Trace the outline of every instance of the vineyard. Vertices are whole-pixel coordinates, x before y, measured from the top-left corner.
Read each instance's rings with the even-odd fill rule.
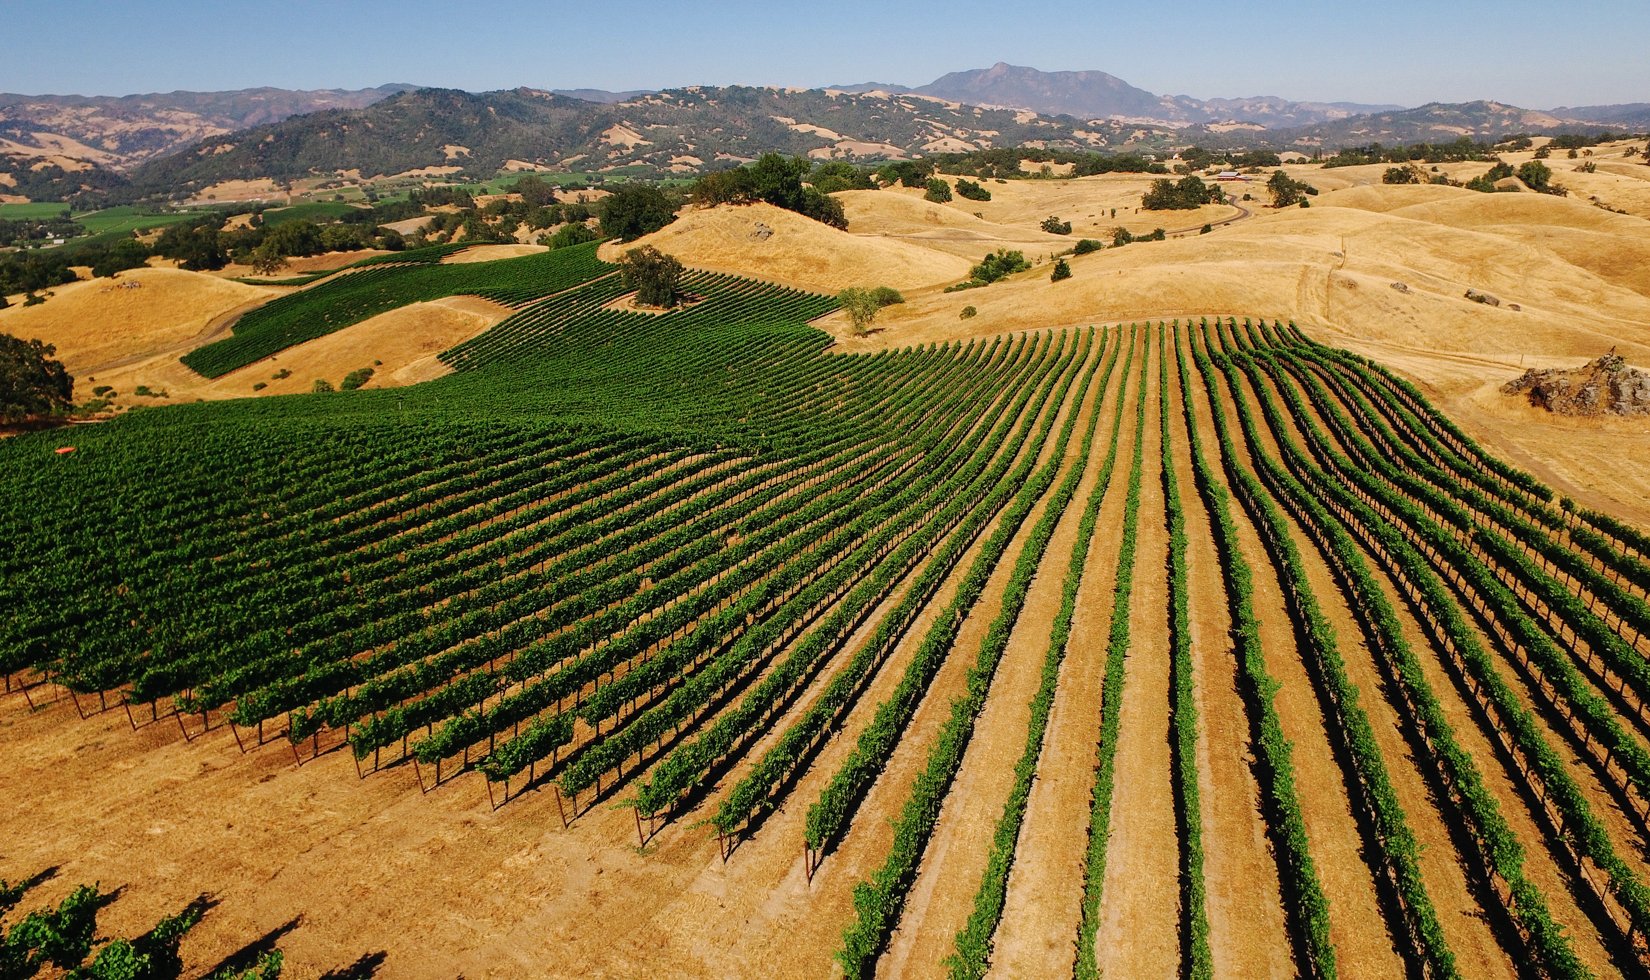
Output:
[[[832,300],[723,274],[690,273],[687,306],[664,314],[629,311],[591,246],[481,265],[379,264],[274,301],[186,361],[211,377],[402,302],[472,291],[518,308],[497,327],[440,355],[455,374],[414,388],[167,408],[76,431],[72,455],[48,432],[0,443],[0,664],[8,711],[46,710],[265,753],[351,781],[400,780],[599,847],[626,842],[687,875],[710,862],[753,893],[781,895],[824,939],[779,943],[786,958],[730,971],[979,976],[1642,976],[1650,956],[1650,536],[1571,502],[1491,455],[1397,375],[1282,324],[1223,318],[1019,334],[861,355],[838,354],[808,321],[834,309]]]
[[[181,358],[187,366],[207,378],[216,378],[305,341],[316,339],[400,306],[462,294],[475,295],[517,308],[614,271],[595,257],[596,243],[561,250],[488,263],[444,265],[439,260],[462,246],[433,246],[364,259],[324,282],[278,298],[241,316],[231,327],[232,336],[199,348]],[[329,274],[318,274],[280,284],[305,285]]]

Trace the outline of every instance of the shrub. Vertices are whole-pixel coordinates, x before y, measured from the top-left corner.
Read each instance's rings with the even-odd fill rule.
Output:
[[[328,381],[324,379],[316,379],[311,389],[312,393],[325,393],[335,391],[334,386]]]
[[[1166,240],[1166,230],[1160,227],[1153,230],[1153,232],[1141,240],[1158,241],[1162,241]]]
[[[1072,227],[1069,221],[1064,222],[1057,216],[1051,215],[1042,221],[1040,227],[1044,232],[1052,234],[1066,235],[1071,233]]]
[[[977,309],[971,305],[963,307],[959,315],[959,319],[969,319],[975,317],[977,314]]]
[[[272,375],[272,380],[281,380],[291,376],[292,373],[290,369],[284,368]]]
[[[939,178],[929,178],[926,183],[925,200],[936,203],[946,203],[952,201],[952,192],[949,184]]]
[[[368,367],[355,370],[346,375],[339,388],[346,391],[360,389],[375,373],[373,368]]]
[[[871,290],[871,295],[879,308],[904,303],[905,299],[899,291],[887,286],[878,286]]]
[[[1101,250],[1104,244],[1099,241],[1091,239],[1083,239],[1078,241],[1073,250],[1073,255],[1084,255]]]
[[[1072,274],[1069,264],[1063,257],[1055,261],[1051,275],[1051,282],[1056,282],[1071,278]]]
[[[268,387],[267,381],[266,383],[261,381],[256,383],[252,386],[252,391],[260,391]]]
[[[1212,233],[1212,224],[1206,223],[1199,231],[1200,235]]]
[[[1135,241],[1133,234],[1126,228],[1120,226],[1114,229],[1113,238],[1113,247],[1120,247],[1131,243]]]
[[[954,185],[956,194],[966,199],[976,201],[988,201],[992,198],[991,193],[980,184],[965,178],[959,178]]]
[[[1412,167],[1390,167],[1383,173],[1382,182],[1391,185],[1414,184],[1420,183],[1419,176]]]

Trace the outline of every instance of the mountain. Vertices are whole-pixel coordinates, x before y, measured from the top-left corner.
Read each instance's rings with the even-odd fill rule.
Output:
[[[1364,114],[1306,126],[1267,131],[1264,138],[1277,147],[1320,147],[1329,149],[1373,143],[1396,144],[1427,142],[1449,142],[1465,137],[1477,140],[1498,140],[1512,135],[1561,132],[1598,133],[1610,128],[1599,124],[1578,122],[1550,113],[1525,109],[1491,101],[1477,101],[1465,103],[1432,103],[1411,109]],[[1234,135],[1253,143],[1255,134],[1220,134],[1204,128],[1185,132],[1186,137],[1205,136],[1205,146],[1229,145]]]
[[[1078,118],[1149,118],[1170,121],[1171,114],[1166,112],[1167,100],[1101,71],[1071,71],[1049,72],[999,62],[991,68],[952,72],[913,91],[971,105],[989,105],[1019,108],[1041,113],[1071,115]]]
[[[881,91],[890,94],[906,94],[914,91],[911,87],[892,83],[870,82],[845,85],[830,85],[824,86],[824,90],[841,92],[849,94],[862,94]]]
[[[643,96],[651,94],[653,90],[634,90],[619,92],[588,88],[550,90],[553,94],[583,101],[606,104],[628,101]]]
[[[1166,148],[1172,132],[1121,122],[1086,123],[1011,110],[959,105],[931,97],[743,87],[689,87],[604,105],[528,88],[484,93],[431,89],[401,93],[363,109],[318,112],[201,141],[185,151],[148,162],[131,174],[134,185],[159,193],[196,190],[221,180],[269,177],[283,180],[355,170],[365,176],[392,175],[443,165],[491,175],[512,162],[602,172],[641,166],[654,173],[690,173],[721,162],[752,159],[766,150],[818,158],[881,159],[994,146],[1033,145],[1077,149]]]
[[[1203,124],[1248,123],[1270,128],[1307,125],[1339,120],[1358,114],[1396,110],[1401,106],[1336,103],[1297,102],[1272,96],[1202,100],[1184,96],[1159,96],[1102,71],[1071,71],[1045,72],[1032,68],[999,63],[990,68],[950,73],[913,91],[969,104],[1014,107],[1047,114],[1068,114],[1081,119],[1114,118],[1167,126]]]
[[[1574,107],[1562,107],[1551,110],[1552,115],[1567,118],[1643,131],[1650,128],[1650,103],[1631,103],[1626,104]]]
[[[413,85],[396,84],[356,90],[329,89],[306,91],[260,88],[218,92],[188,92],[154,93],[119,97],[0,94],[0,153],[15,156],[57,157],[121,170],[182,149],[203,139],[320,110],[362,108],[395,94],[412,90]]]

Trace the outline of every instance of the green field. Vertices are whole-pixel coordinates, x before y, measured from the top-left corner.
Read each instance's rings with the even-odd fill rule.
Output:
[[[361,209],[348,203],[331,201],[317,201],[264,211],[264,222],[266,226],[273,226],[296,220],[307,220],[324,223]]]
[[[66,204],[47,202],[33,202],[20,204],[0,204],[0,220],[37,220],[57,217],[69,208]]]
[[[74,219],[85,227],[88,235],[122,234],[150,230],[198,218],[202,215],[202,211],[156,212],[133,206],[122,206],[74,215]]]

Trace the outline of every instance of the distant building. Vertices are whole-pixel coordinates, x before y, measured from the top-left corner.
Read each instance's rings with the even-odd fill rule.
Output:
[[[1229,182],[1234,181],[1247,181],[1248,178],[1236,171],[1221,171],[1215,176],[1217,181]]]

